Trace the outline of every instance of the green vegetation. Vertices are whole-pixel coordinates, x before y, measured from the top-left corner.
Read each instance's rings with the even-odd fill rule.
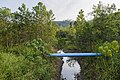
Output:
[[[89,21],[86,21],[83,14],[83,10],[81,10],[78,16],[77,20],[76,29],[76,33],[77,47],[80,52],[99,52],[103,54],[103,56],[101,57],[88,57],[80,58],[80,61],[82,70],[83,76],[85,80],[119,80],[120,72],[120,62],[120,57],[119,59],[120,53],[120,47],[119,49],[120,41],[120,17],[118,17],[120,14],[120,12],[116,10],[115,4],[109,5],[103,5],[100,1],[99,3],[96,7],[94,4],[93,10],[90,14],[94,16],[93,20]]]
[[[76,20],[72,26],[70,24],[69,26],[64,28],[60,28],[57,33],[58,43],[58,48],[61,48],[67,51],[69,51],[69,50],[73,52],[75,51],[80,52],[99,52],[103,54],[103,56],[101,57],[87,57],[79,58],[79,61],[81,65],[82,70],[81,74],[82,72],[83,76],[84,80],[119,80],[120,72],[119,68],[120,69],[119,65],[120,59],[119,60],[120,52],[119,48],[120,42],[120,12],[118,11],[117,10],[115,4],[109,5],[103,5],[102,2],[97,3],[99,4],[93,6],[93,10],[90,14],[89,16],[91,16],[94,18],[91,20],[87,21],[84,16],[84,11],[82,10],[81,9]]]
[[[53,51],[53,48],[57,42],[57,40],[55,37],[56,32],[56,28],[55,24],[52,23],[53,18],[54,19],[52,11],[47,11],[45,6],[40,2],[39,2],[37,6],[33,7],[32,11],[29,11],[25,4],[21,4],[23,5],[17,9],[19,10],[11,14],[11,10],[8,8],[2,7],[4,8],[0,8],[0,80],[47,80],[54,79],[56,71],[55,67],[56,67],[54,60],[58,60],[56,59],[51,58],[47,55]]]
[[[119,68],[120,64],[120,61],[119,56],[120,58],[119,54],[120,55],[118,51],[119,51],[119,45],[117,41],[112,41],[111,43],[107,42],[106,41],[103,45],[99,47],[100,52],[103,54],[103,57],[99,59],[100,61],[99,60],[97,66],[96,64],[97,69],[96,69],[99,75],[98,74],[98,79],[100,80],[100,79],[104,80],[102,79],[111,80],[109,79],[114,80],[118,80],[120,77],[119,78],[120,74],[120,69],[119,71],[120,67]],[[104,60],[103,58],[104,56]]]
[[[12,13],[10,9],[5,7],[1,8],[0,9],[0,80],[54,80],[57,71],[56,70],[56,65],[57,67],[56,61],[59,59],[50,57],[49,58],[48,54],[54,52],[59,49],[62,49],[66,51],[79,52],[99,52],[103,54],[103,56],[99,57],[88,57],[80,58],[80,60],[83,76],[85,80],[119,80],[120,76],[120,58],[119,60],[120,54],[120,47],[120,13],[116,8],[115,4],[109,5],[103,5],[100,1],[97,6],[93,5],[93,11],[89,14],[94,18],[91,20],[87,21],[84,16],[84,11],[82,10],[81,9],[76,19],[76,21],[68,21],[68,23],[66,27],[61,27],[55,23],[54,19],[54,15],[51,10],[47,11],[46,7],[40,1],[37,5],[30,10],[27,8],[25,4],[22,4],[22,6],[18,8],[18,11]]]
[[[57,30],[56,37],[58,41],[58,47],[57,45],[58,49],[70,50],[71,48],[72,50],[76,48],[75,43],[76,42],[75,39],[76,34],[75,36],[76,30],[72,25],[72,27],[68,26],[68,27],[63,28],[65,27],[61,27]]]
[[[15,79],[19,80],[23,79],[24,80],[38,80],[36,79],[41,80],[41,79],[45,80],[48,80],[54,76],[55,74],[55,70],[51,60],[48,55],[48,51],[45,50],[48,50],[44,47],[46,46],[41,39],[39,40],[34,40],[30,42],[29,42],[26,44],[22,44],[18,46],[11,47],[7,49],[6,49],[3,51],[1,51],[0,56],[0,79],[3,80],[17,80]]]
[[[120,69],[119,71],[120,67],[120,60],[119,56],[120,58],[119,45],[117,41],[113,41],[111,42],[106,42],[100,45],[102,46],[99,46],[98,51],[104,56],[98,57],[94,57],[90,58],[92,57],[85,58],[81,58],[82,61],[84,61],[80,63],[83,64],[82,68],[84,72],[83,73],[84,77],[85,75],[84,79],[95,80],[119,80],[120,76]]]

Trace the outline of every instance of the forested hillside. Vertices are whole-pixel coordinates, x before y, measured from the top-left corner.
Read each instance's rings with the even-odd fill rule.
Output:
[[[52,21],[55,23],[60,27],[67,27],[71,24],[72,26],[74,23],[74,21],[69,20],[66,20],[62,21]]]
[[[90,12],[90,16],[94,18],[88,22],[85,18],[84,14],[84,10],[80,10],[76,19],[76,21],[72,21],[68,23],[69,24],[64,26],[66,27],[60,27],[61,25],[57,25],[54,20],[55,18],[53,13],[51,9],[48,11],[43,3],[40,2],[30,10],[27,8],[25,4],[21,5],[16,12],[11,12],[11,9],[4,7],[0,8],[0,80],[54,80],[54,77],[56,74],[57,65],[56,62],[59,59],[48,56],[51,53],[55,52],[60,49],[63,49],[64,51],[75,52],[99,52],[104,56],[98,57],[92,57],[80,58],[79,62],[81,63],[82,72],[85,80],[119,80],[120,76],[120,47],[119,49],[120,43],[120,14],[119,10],[116,9],[116,5],[115,4],[109,5],[103,5],[101,1],[96,5],[93,6],[93,10]]]

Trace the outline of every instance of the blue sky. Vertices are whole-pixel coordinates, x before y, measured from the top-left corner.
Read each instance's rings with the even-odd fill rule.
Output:
[[[70,19],[75,20],[77,16],[79,11],[81,10],[79,9],[83,9],[85,12],[86,19],[87,18],[91,18],[87,16],[87,12],[88,13],[92,11],[92,7],[94,3],[95,5],[100,1],[98,0],[0,0],[0,7],[6,7],[10,8],[13,12],[18,10],[16,9],[20,6],[21,6],[22,3],[25,3],[28,8],[30,9],[34,6],[39,2],[43,2],[46,6],[48,10],[51,9],[52,9],[52,10],[55,15],[56,20],[63,20]],[[105,4],[109,4],[108,3],[110,4],[115,3],[118,9],[119,7],[120,9],[120,0],[99,0],[101,1]]]

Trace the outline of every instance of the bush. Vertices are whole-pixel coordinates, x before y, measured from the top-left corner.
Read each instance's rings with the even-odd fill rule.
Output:
[[[106,42],[101,46],[99,48],[99,52],[104,56],[98,60],[101,60],[99,61],[98,62],[96,66],[98,71],[98,72],[100,76],[97,78],[100,80],[105,80],[103,79],[110,80],[118,80],[120,75],[119,68],[120,70],[120,56],[119,49],[119,45],[117,41],[113,41],[110,43],[111,42]]]
[[[21,56],[17,57],[16,56],[11,54],[5,53],[0,53],[0,79],[3,80],[13,80],[18,79],[18,80],[22,79],[26,79],[28,78],[26,77],[31,78],[32,74],[31,72],[30,74],[30,67],[29,69],[30,64],[28,63],[29,61],[23,58],[25,57]]]
[[[8,49],[4,52],[1,51],[0,54],[0,80],[48,80],[52,79],[55,73],[55,70],[53,65],[48,55],[48,52],[46,48],[45,50],[45,44],[41,39],[39,40],[34,40],[24,45],[15,46]]]
[[[99,51],[102,55],[101,57],[92,57],[80,58],[82,66],[81,67],[83,71],[82,72],[85,80],[119,80],[120,78],[120,58],[119,45],[117,41],[114,41],[110,42],[106,42],[100,46],[99,47],[98,49]]]

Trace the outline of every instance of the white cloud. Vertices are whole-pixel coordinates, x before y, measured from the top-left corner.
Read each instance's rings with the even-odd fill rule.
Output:
[[[94,5],[98,4],[99,0],[40,0],[48,7],[46,8],[52,9],[55,15],[56,19],[56,20],[60,20],[71,19],[75,20],[77,16],[79,11],[81,10],[79,9],[83,9],[85,12],[84,11],[85,15],[88,15],[86,14],[92,11],[93,4],[96,4]],[[102,2],[106,4],[111,3],[109,4],[115,3],[118,7],[118,4],[120,8],[119,2],[120,4],[120,1],[118,0],[101,0]]]
[[[100,0],[9,0],[11,1],[7,0],[9,1],[4,0],[0,0],[1,1],[0,3],[0,7],[3,7],[4,6],[9,8],[13,10],[11,11],[16,11],[19,6],[21,6],[22,3],[25,3],[30,10],[33,6],[34,6],[40,1],[44,3],[46,5],[47,9],[52,9],[52,10],[55,15],[56,20],[60,20],[71,19],[75,20],[77,16],[79,11],[81,10],[79,9],[83,9],[86,16],[87,14],[88,13],[92,11],[93,4],[97,5],[99,1]],[[108,3],[110,4],[115,3],[117,6],[117,8],[120,8],[120,0],[101,0],[103,3],[108,4]]]

